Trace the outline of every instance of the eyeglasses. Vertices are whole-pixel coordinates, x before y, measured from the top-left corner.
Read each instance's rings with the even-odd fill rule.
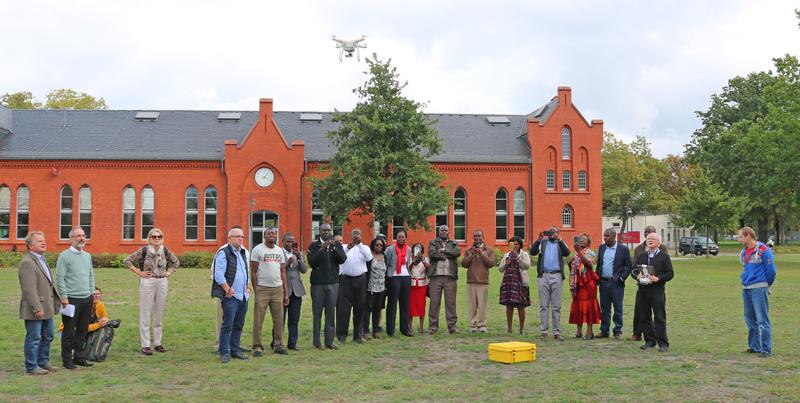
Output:
[[[233,235],[230,237],[235,238],[244,238],[244,236],[242,235]]]
[[[149,237],[152,239],[163,239],[163,235],[153,235]]]

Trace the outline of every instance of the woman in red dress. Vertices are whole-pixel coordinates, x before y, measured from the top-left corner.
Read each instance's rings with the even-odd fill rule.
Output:
[[[424,328],[423,324],[425,316],[428,280],[426,275],[427,270],[430,265],[428,258],[424,256],[424,248],[422,244],[417,243],[412,246],[413,259],[410,270],[411,286],[409,301],[409,312],[412,322],[414,317],[419,317],[419,323],[418,334],[424,334]]]
[[[593,269],[596,261],[596,253],[590,249],[591,239],[588,235],[583,234],[576,238],[575,249],[575,256],[571,262],[570,287],[573,297],[570,312],[569,323],[578,325],[575,338],[594,339],[592,326],[601,322],[601,314],[597,296],[597,283],[600,278]],[[584,337],[582,327],[585,322],[587,326],[587,331]]]

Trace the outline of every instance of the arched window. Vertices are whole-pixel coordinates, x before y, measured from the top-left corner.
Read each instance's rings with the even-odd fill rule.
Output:
[[[549,190],[555,190],[556,182],[556,174],[555,170],[549,170],[547,171],[546,182],[546,189]]]
[[[319,226],[326,222],[320,201],[321,193],[317,188],[312,191],[312,216],[311,220],[312,230],[312,239],[317,239],[319,235]],[[332,224],[331,223],[334,235],[343,235],[343,224],[341,225]],[[336,223],[336,216],[331,216],[331,222]]]
[[[404,231],[406,230],[405,225],[405,220],[401,217],[393,217],[392,224],[392,240],[396,240],[397,239],[397,235],[400,231]]]
[[[454,194],[454,215],[453,238],[455,240],[462,241],[466,241],[467,213],[467,201],[465,192],[463,188],[458,188]]]
[[[69,233],[72,228],[73,206],[73,193],[69,185],[65,185],[61,190],[60,197],[60,239],[69,239]]]
[[[196,188],[191,186],[185,191],[185,240],[198,240],[198,192]]]
[[[566,160],[570,159],[571,155],[571,133],[569,127],[564,127],[561,132],[562,144],[562,160]]]
[[[79,191],[79,225],[84,230],[87,239],[91,239],[92,210],[92,193],[88,185],[83,185]]]
[[[578,190],[586,190],[587,186],[587,172],[584,170],[582,170],[578,172]]]
[[[518,236],[522,239],[525,239],[525,225],[526,199],[524,190],[518,188],[514,193],[514,236]]]
[[[136,197],[135,190],[130,186],[126,186],[123,191],[123,214],[122,237],[123,240],[133,240],[135,231],[135,209]]]
[[[29,228],[29,191],[27,187],[23,185],[18,188],[17,193],[17,232],[16,237],[18,240],[23,239],[27,236]],[[0,221],[2,221],[1,217]]]
[[[11,194],[9,186],[2,185],[0,188],[0,239],[9,239],[10,235],[10,219],[11,213],[10,209],[11,205]]]
[[[208,186],[204,193],[204,240],[213,241],[217,240],[217,192],[214,186]]]
[[[562,172],[562,190],[570,190],[571,188],[571,171],[567,170],[566,170]]]
[[[569,206],[565,206],[562,210],[562,227],[567,228],[572,228],[573,226],[573,211],[571,207]]]
[[[495,226],[496,230],[495,239],[498,241],[506,241],[508,234],[508,214],[507,210],[508,203],[508,199],[506,190],[501,188],[496,192],[495,201],[495,217],[496,224]]]
[[[142,240],[147,240],[148,233],[154,226],[154,190],[149,186],[145,186],[141,194],[142,201],[141,202],[141,236]]]

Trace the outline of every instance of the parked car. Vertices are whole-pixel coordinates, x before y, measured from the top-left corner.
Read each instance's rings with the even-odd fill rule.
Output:
[[[706,247],[709,253],[716,256],[719,252],[719,246],[711,239],[704,236],[690,236],[688,237],[681,237],[679,244],[679,252],[685,255],[689,254],[702,255],[707,253]]]

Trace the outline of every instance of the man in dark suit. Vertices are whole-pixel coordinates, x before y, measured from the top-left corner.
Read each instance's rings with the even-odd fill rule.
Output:
[[[674,273],[669,254],[663,252],[658,248],[661,244],[661,237],[656,233],[650,233],[646,239],[647,250],[638,256],[635,262],[636,266],[647,265],[651,271],[647,277],[640,273],[637,279],[640,283],[636,297],[636,314],[646,343],[640,347],[645,350],[658,346],[660,352],[667,352],[669,347],[666,324],[666,310],[665,283],[673,279]]]
[[[312,271],[310,276],[312,307],[312,338],[314,347],[320,350],[325,348],[335,350],[339,348],[333,343],[335,332],[335,312],[339,289],[339,265],[345,262],[347,257],[340,240],[334,237],[331,225],[326,223],[319,226],[320,238],[310,244],[307,253],[307,259]],[[320,341],[320,331],[323,312],[325,316],[324,339],[324,348]]]
[[[30,375],[45,375],[58,369],[49,364],[50,345],[54,337],[54,328],[53,317],[59,308],[61,299],[54,284],[54,277],[44,258],[46,247],[44,233],[40,231],[34,231],[29,233],[25,239],[29,253],[24,256],[19,267],[19,280],[21,289],[20,316],[25,322],[26,334],[24,344],[25,371]]]
[[[634,315],[632,329],[633,332],[629,340],[636,341],[642,340],[642,331],[635,313],[638,309],[635,305],[634,310]],[[645,252],[647,248],[646,242],[643,242],[633,250],[632,260],[635,262],[638,256]],[[647,225],[643,231],[645,240],[649,234],[656,233],[656,228],[651,225]],[[660,252],[668,254],[669,252],[663,243],[659,247]],[[638,289],[638,282],[637,287]]]
[[[625,281],[632,269],[632,263],[629,249],[624,245],[617,242],[617,234],[615,229],[606,229],[603,236],[605,242],[600,247],[598,252],[597,271],[601,278],[599,283],[600,305],[602,316],[600,338],[608,338],[611,319],[611,310],[613,304],[613,319],[614,323],[613,334],[614,338],[621,339],[623,323],[623,305]]]

